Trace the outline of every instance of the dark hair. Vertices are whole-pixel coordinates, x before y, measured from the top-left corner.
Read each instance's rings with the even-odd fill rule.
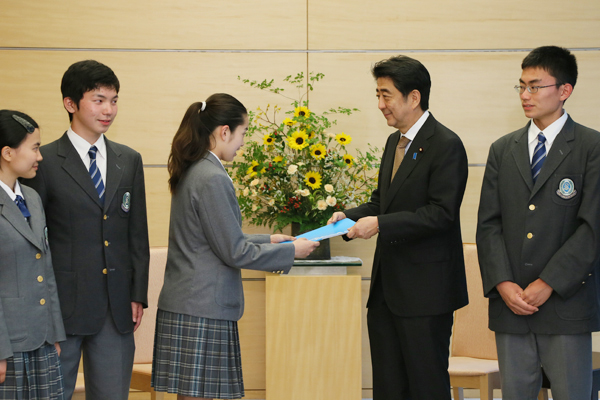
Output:
[[[0,149],[1,149],[7,146],[13,148],[17,148],[25,140],[28,133],[30,133],[27,124],[29,124],[35,128],[39,128],[38,124],[28,115],[18,111],[8,110],[0,110]],[[18,118],[20,118],[27,122],[19,122]],[[17,116],[17,120],[12,116]]]
[[[578,70],[576,58],[568,49],[556,46],[543,46],[533,49],[523,60],[521,66],[523,70],[527,68],[541,68],[547,72],[556,79],[557,85],[565,84],[567,83],[575,87],[578,74]]]
[[[396,87],[402,94],[405,98],[414,90],[418,90],[421,95],[420,107],[424,111],[428,110],[431,85],[431,81],[429,73],[423,64],[416,60],[406,56],[401,55],[377,62],[373,67],[371,71],[374,78],[390,78]]]
[[[211,146],[211,134],[219,126],[227,125],[232,132],[245,122],[247,111],[243,104],[231,95],[218,93],[210,96],[206,101],[205,110],[201,111],[203,102],[196,102],[189,106],[184,116],[179,128],[174,137],[168,161],[169,185],[171,193],[175,194],[177,187],[183,175],[192,164],[200,159],[207,153]]]
[[[86,60],[72,64],[63,75],[61,86],[61,90],[63,98],[69,98],[79,107],[80,101],[86,92],[103,87],[114,89],[118,94],[120,87],[120,83],[114,72],[107,66],[94,60]],[[69,111],[69,117],[72,122],[72,115]]]

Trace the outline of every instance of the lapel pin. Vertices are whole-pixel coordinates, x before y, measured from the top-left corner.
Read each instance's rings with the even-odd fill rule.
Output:
[[[422,153],[423,152],[423,148],[421,146],[418,151],[420,152],[418,153]]]

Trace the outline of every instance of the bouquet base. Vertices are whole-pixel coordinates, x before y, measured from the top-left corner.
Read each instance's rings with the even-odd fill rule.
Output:
[[[302,259],[309,260],[327,260],[331,259],[330,248],[330,239],[325,239],[320,241],[320,246],[315,249],[309,256]],[[291,223],[291,236],[297,236],[305,232],[300,232],[300,225],[297,223]]]

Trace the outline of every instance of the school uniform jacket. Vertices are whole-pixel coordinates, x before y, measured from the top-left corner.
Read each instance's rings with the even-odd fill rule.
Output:
[[[270,244],[270,235],[244,235],[241,229],[242,219],[233,184],[217,157],[208,152],[202,159],[191,165],[182,178],[172,198],[169,235],[169,244],[164,284],[159,299],[158,307],[165,311],[213,319],[236,321],[241,318],[244,310],[244,302],[241,269],[251,269],[279,273],[287,273],[293,265],[295,249],[293,244]]]
[[[37,193],[26,185],[20,185],[31,216],[28,223],[17,206],[4,190],[0,187],[0,361],[9,358],[16,352],[23,352],[35,350],[47,343],[51,344],[65,340],[65,336],[50,253],[46,238],[46,223],[42,203]]]
[[[28,183],[40,194],[46,212],[49,238],[65,329],[68,334],[89,335],[97,333],[105,323],[107,312],[111,312],[118,331],[124,334],[133,331],[131,302],[140,302],[147,308],[149,249],[143,167],[141,155],[130,148],[106,139],[107,167],[105,202],[101,204],[88,170],[65,133],[60,139],[40,148],[43,158],[36,177]]]
[[[600,134],[575,122],[569,117],[552,145],[535,184],[532,179],[528,146],[528,125],[499,139],[491,146],[485,172],[478,215],[477,244],[485,296],[489,297],[489,328],[498,332],[520,334],[531,332],[539,334],[576,334],[600,330],[598,295],[599,280],[600,212]],[[496,289],[496,285],[504,281],[515,282],[524,289],[539,277],[553,288],[551,296],[532,316],[516,316],[506,305]]]

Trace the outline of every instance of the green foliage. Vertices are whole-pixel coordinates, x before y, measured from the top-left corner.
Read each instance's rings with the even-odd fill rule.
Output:
[[[310,72],[307,77],[301,72],[287,77],[282,80],[299,91],[298,99],[288,97],[283,94],[285,88],[275,87],[273,79],[260,82],[238,77],[242,82],[258,89],[278,94],[290,100],[292,108],[282,113],[288,116],[279,122],[282,111],[281,107],[268,105],[264,110],[259,107],[256,112],[249,112],[250,122],[246,144],[239,152],[229,172],[236,186],[240,207],[244,218],[254,225],[268,226],[279,231],[293,222],[299,223],[303,231],[323,226],[335,211],[342,211],[367,201],[377,185],[377,174],[379,166],[379,149],[371,146],[365,152],[357,150],[354,156],[348,153],[346,147],[353,139],[343,132],[335,133],[330,130],[337,120],[329,120],[328,115],[349,115],[360,110],[354,108],[334,107],[319,114],[309,109],[308,101],[304,99],[308,92],[314,90],[313,84],[323,79],[325,74]]]

